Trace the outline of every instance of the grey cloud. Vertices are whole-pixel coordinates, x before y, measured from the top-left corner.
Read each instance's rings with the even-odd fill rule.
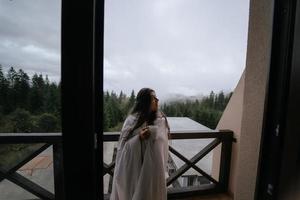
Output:
[[[29,74],[38,73],[48,74],[51,79],[58,82],[60,78],[60,32],[61,4],[60,0],[43,1],[35,0],[25,0],[27,1],[17,0],[12,1],[4,0],[0,2],[0,52],[0,64],[4,65],[4,70],[8,67],[12,66],[25,69]]]
[[[128,91],[151,85],[157,89],[161,95],[180,91],[189,95],[193,93],[207,93],[213,90],[217,91],[222,90],[228,91],[233,90],[239,79],[245,66],[245,59],[246,53],[249,0],[231,0],[227,1],[219,0],[212,1],[208,0],[145,0],[141,1],[133,0],[111,0],[106,2],[105,39],[105,57],[111,64],[106,68],[115,70],[115,77],[113,81],[109,76],[105,78],[106,89],[122,90]],[[132,79],[121,77],[125,68],[131,72]],[[114,87],[107,87],[113,83]]]
[[[200,93],[207,93],[211,90],[233,90],[245,66],[248,19],[249,0],[139,0],[110,0],[106,2],[105,19],[105,32],[104,89],[118,91],[122,90],[129,94],[132,89],[136,90],[146,86],[155,88],[159,96],[166,96],[170,93],[183,93],[189,95]],[[43,1],[39,0],[2,0],[0,4],[0,63],[6,66],[14,66],[23,68],[31,73],[36,72],[46,74],[55,81],[60,80],[60,0]]]

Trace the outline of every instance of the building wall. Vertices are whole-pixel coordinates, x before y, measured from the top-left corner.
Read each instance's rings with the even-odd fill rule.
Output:
[[[246,67],[243,75],[244,83],[240,82],[236,90],[235,98],[231,99],[217,127],[219,129],[230,129],[234,131],[234,136],[237,140],[233,147],[229,190],[237,200],[250,200],[254,199],[259,154],[259,150],[263,121],[264,108],[270,60],[272,33],[273,9],[273,0],[250,0],[250,8],[247,53],[246,62]],[[216,176],[217,168],[217,161],[219,156],[219,152],[215,150],[214,154],[213,171],[213,175]]]
[[[217,129],[228,129],[234,131],[234,136],[237,140],[237,143],[233,143],[232,149],[231,168],[230,170],[232,179],[231,177],[229,184],[229,190],[232,195],[235,187],[236,170],[238,158],[240,134],[241,132],[241,125],[243,109],[244,84],[245,82],[245,74],[244,71],[239,81],[225,110],[216,128]],[[217,147],[219,148],[214,149],[213,154],[213,163],[212,174],[215,179],[218,179],[220,160],[221,145]]]
[[[259,0],[252,0],[250,4],[249,29],[245,76],[245,83],[244,94],[243,111],[240,142],[239,147],[236,182],[235,198],[239,200],[249,200],[254,199],[259,153],[260,142],[262,130],[264,109],[267,84],[270,62],[272,35],[273,11],[273,0],[267,0],[263,1]]]

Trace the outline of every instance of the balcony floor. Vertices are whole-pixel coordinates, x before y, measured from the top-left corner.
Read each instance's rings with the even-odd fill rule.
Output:
[[[184,199],[181,200],[233,200],[233,198],[227,195],[223,194],[214,194],[212,195],[204,196],[196,197],[192,197]]]

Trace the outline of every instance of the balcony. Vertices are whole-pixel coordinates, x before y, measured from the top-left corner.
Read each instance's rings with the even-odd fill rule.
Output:
[[[269,74],[270,60],[272,60],[271,68],[292,64],[292,70],[295,75],[291,79],[293,88],[296,84],[296,77],[299,73],[295,66],[298,62],[292,62],[291,49],[297,50],[299,46],[292,47],[289,40],[295,36],[295,41],[299,41],[298,26],[294,29],[293,25],[297,15],[293,11],[295,7],[293,1],[260,1],[250,0],[250,7],[247,59],[245,72],[233,95],[231,102],[227,107],[218,126],[220,128],[228,128],[234,131],[234,136],[237,140],[232,149],[232,159],[230,175],[229,187],[235,199],[263,199],[263,196],[255,197],[255,187],[258,180],[257,173],[259,166],[259,157],[263,126],[265,105],[266,99],[279,99],[268,90],[269,80],[281,83],[275,73]],[[71,122],[65,124],[65,129],[71,133],[75,129],[74,134],[69,136],[63,143],[69,145],[67,149],[71,154],[77,145],[82,143],[82,132],[94,133],[94,130],[87,130],[91,125],[94,109],[91,102],[92,97],[90,87],[94,76],[88,76],[92,68],[84,68],[80,66],[92,66],[92,47],[93,27],[89,25],[92,20],[94,7],[83,7],[81,1],[77,4],[73,2],[69,4],[65,3],[63,11],[63,66],[65,85],[63,91],[64,97],[64,118]],[[61,134],[16,134],[10,135],[0,134],[0,144],[8,144],[25,143],[29,144],[38,143],[53,145],[55,193],[47,191],[16,173],[17,168],[34,158],[41,149],[23,159],[9,169],[0,169],[0,180],[7,179],[34,194],[41,199],[63,199],[64,187],[62,177]],[[219,179],[218,184],[208,184],[215,187],[216,194],[191,196],[184,198],[190,200],[203,199],[227,199],[215,186],[221,183]],[[287,125],[291,128],[289,132],[291,136],[297,136],[297,117],[292,118]],[[77,186],[73,184],[69,189],[68,193],[74,196],[87,195],[80,190],[76,190]],[[289,76],[279,70],[275,71],[283,75],[280,78],[289,80]],[[289,101],[296,105],[298,99],[291,95]],[[84,148],[91,144],[93,139],[85,139]],[[299,189],[288,199],[297,199]],[[281,86],[275,84],[275,90],[281,94]],[[294,158],[294,151],[286,151],[289,157]],[[75,173],[68,173],[69,183]],[[80,34],[77,29],[86,30],[85,35]],[[78,159],[69,159],[70,164],[76,163]],[[101,42],[97,42],[99,52],[102,47]],[[296,106],[289,108],[294,109],[295,113],[299,113]],[[263,192],[269,193],[268,187],[264,187]],[[204,193],[205,189],[198,189],[199,193]],[[101,55],[96,63],[102,62]],[[279,113],[274,117],[283,118]],[[80,180],[87,180],[82,175]],[[294,142],[296,137],[290,137]],[[299,90],[293,89],[294,94]],[[275,110],[277,104],[272,105]],[[292,176],[283,176],[287,179]],[[89,3],[94,6],[94,1]],[[278,28],[273,30],[273,25]],[[78,16],[78,10],[82,12]],[[297,9],[299,13],[299,3]],[[286,182],[281,183],[286,186]],[[69,23],[74,21],[78,23]],[[113,135],[108,141],[114,137]],[[81,160],[89,160],[81,158]]]
[[[202,132],[171,132],[172,141],[187,140],[208,140],[207,144],[195,155],[189,159],[184,156],[177,150],[173,147],[169,145],[169,152],[185,163],[177,169],[172,171],[167,179],[168,191],[168,199],[179,199],[177,198],[194,200],[199,199],[231,199],[224,194],[227,192],[229,173],[232,141],[232,131],[214,131]],[[62,176],[63,172],[62,163],[61,133],[44,133],[40,134],[17,133],[13,134],[1,134],[1,144],[8,144],[27,143],[27,146],[33,146],[30,152],[23,155],[23,157],[16,162],[6,168],[1,167],[0,174],[1,181],[6,179],[21,187],[35,196],[41,199],[53,200],[54,199],[62,199],[64,185]],[[33,163],[41,157],[39,154],[51,146],[53,150],[53,169],[52,174],[45,179],[46,181],[53,177],[54,179],[54,191],[49,191],[42,186],[25,177],[18,172],[26,163],[30,166],[30,163]],[[222,145],[222,151],[220,161],[220,173],[217,180],[196,165],[204,157],[214,149],[217,145]],[[197,186],[185,187],[181,187],[177,180],[190,169],[192,169],[202,175],[202,179],[206,180],[205,184],[201,184]],[[119,133],[110,133],[104,133],[103,140],[105,143],[110,142],[116,142],[119,137]],[[108,164],[104,163],[103,177],[107,174],[113,175],[114,162]],[[110,194],[105,194],[107,200]]]
[[[169,155],[170,153],[169,159],[174,160],[175,156],[182,161],[184,164],[176,169],[169,170],[169,176],[166,181],[168,188],[168,199],[187,199],[185,198],[194,199],[202,199],[201,195],[205,199],[219,199],[230,198],[224,195],[227,191],[230,169],[230,162],[233,134],[231,131],[212,131],[206,132],[202,131],[198,132],[171,132],[171,136],[172,140],[205,140],[209,141],[198,153],[189,159],[182,155],[182,153],[175,149],[173,145],[169,146]],[[219,166],[220,172],[217,180],[209,174],[203,170],[196,164],[209,153],[215,149],[221,143],[221,149],[220,164]],[[182,175],[190,169],[192,169],[200,174],[205,183],[200,184],[196,184],[197,186],[182,187],[182,181],[178,181],[179,178],[183,179]],[[106,132],[103,136],[103,140],[105,143],[118,141],[119,133],[114,133]],[[111,163],[104,163],[103,177],[108,174],[112,177],[113,176],[114,162],[113,158]],[[104,195],[108,200],[109,194],[108,193]],[[112,178],[110,178],[109,187],[111,187],[111,183]],[[221,193],[225,193],[220,196]],[[109,192],[111,188],[108,189]],[[212,196],[207,196],[209,194]]]

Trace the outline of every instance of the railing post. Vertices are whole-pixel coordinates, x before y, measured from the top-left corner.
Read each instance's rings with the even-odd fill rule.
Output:
[[[54,143],[53,146],[53,161],[54,179],[55,196],[55,200],[63,200],[65,199],[64,192],[63,167],[63,161],[62,144],[60,143]]]
[[[231,132],[227,132],[226,130],[226,133],[221,131],[221,134],[223,134],[221,138],[222,142],[220,162],[219,179],[219,185],[218,190],[219,188],[220,192],[227,192],[228,188],[230,172],[231,156],[232,149],[233,133]]]

